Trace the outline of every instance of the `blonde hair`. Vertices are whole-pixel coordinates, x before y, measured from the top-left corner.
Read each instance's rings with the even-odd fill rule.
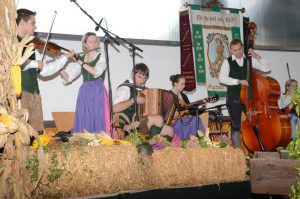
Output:
[[[288,91],[288,87],[293,83],[296,83],[298,88],[298,84],[297,80],[293,79],[290,79],[286,81],[285,84],[285,92],[282,94],[286,95]]]
[[[100,41],[99,37],[97,37],[97,35],[93,32],[88,32],[84,34],[81,40],[82,48],[83,51],[86,51],[86,46],[85,45],[87,41],[88,37],[92,36],[96,36],[97,38],[99,47],[100,47]],[[99,50],[100,49],[96,50],[99,51]]]

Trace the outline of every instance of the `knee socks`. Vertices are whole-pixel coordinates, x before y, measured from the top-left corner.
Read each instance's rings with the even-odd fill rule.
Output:
[[[160,134],[160,133],[162,129],[162,127],[159,127],[154,125],[152,126],[151,127],[149,131],[149,137],[151,138],[156,135],[159,134]]]

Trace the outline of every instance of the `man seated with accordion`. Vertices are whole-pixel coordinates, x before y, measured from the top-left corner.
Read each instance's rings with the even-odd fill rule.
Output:
[[[174,132],[171,126],[165,124],[164,119],[162,115],[156,114],[141,115],[138,113],[137,118],[135,113],[140,111],[146,102],[146,98],[142,95],[140,90],[144,88],[145,84],[149,77],[149,69],[145,63],[139,63],[135,65],[132,75],[131,73],[132,79],[135,78],[135,87],[132,80],[127,80],[117,88],[113,101],[113,105],[114,121],[115,128],[118,127],[126,134],[132,129],[132,125],[137,119],[138,123],[138,132],[145,135],[150,138],[158,134],[167,138],[168,141],[172,141]],[[116,135],[120,138],[124,137],[126,135]],[[136,94],[136,101],[134,98]]]

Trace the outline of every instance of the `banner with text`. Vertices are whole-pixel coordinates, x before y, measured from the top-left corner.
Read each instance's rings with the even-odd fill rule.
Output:
[[[240,31],[240,18],[239,11],[235,9],[230,10],[230,13],[220,12],[220,7],[213,7],[213,9],[209,11],[205,11],[201,10],[201,6],[192,6],[190,10],[190,18],[192,25],[192,33],[194,52],[194,58],[196,77],[197,84],[206,85],[208,91],[208,95],[217,94],[222,97],[226,97],[226,86],[220,85],[218,80],[219,74],[223,61],[230,56],[229,44],[232,39],[241,38]]]

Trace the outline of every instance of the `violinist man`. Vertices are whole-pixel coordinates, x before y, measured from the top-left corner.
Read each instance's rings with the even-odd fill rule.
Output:
[[[74,56],[74,52],[71,52],[61,56],[53,61],[47,63],[42,61],[42,55],[38,53],[38,49],[35,49],[35,53],[22,65],[22,75],[21,73],[22,81],[22,89],[21,104],[22,108],[27,109],[29,114],[29,118],[28,122],[37,132],[42,133],[44,129],[42,107],[39,87],[37,78],[38,74],[38,70],[41,76],[48,76],[52,75],[62,69],[68,60]],[[24,36],[29,35],[33,36],[36,28],[36,22],[35,18],[36,12],[33,12],[27,9],[18,9],[16,22],[17,26],[17,37],[20,42]],[[24,48],[23,54],[25,50]]]
[[[232,55],[226,59],[224,61],[221,67],[219,78],[220,83],[227,86],[227,102],[226,102],[229,115],[231,119],[232,126],[232,130],[231,134],[232,142],[235,148],[240,148],[241,117],[242,113],[245,109],[245,107],[240,100],[240,96],[241,86],[249,86],[247,79],[247,65],[246,58],[244,54],[244,49],[242,41],[239,39],[235,39],[230,42],[230,51]],[[267,72],[271,71],[267,60],[264,59],[259,55],[251,49],[248,49],[249,55],[252,59],[252,66],[257,69],[263,72]]]

